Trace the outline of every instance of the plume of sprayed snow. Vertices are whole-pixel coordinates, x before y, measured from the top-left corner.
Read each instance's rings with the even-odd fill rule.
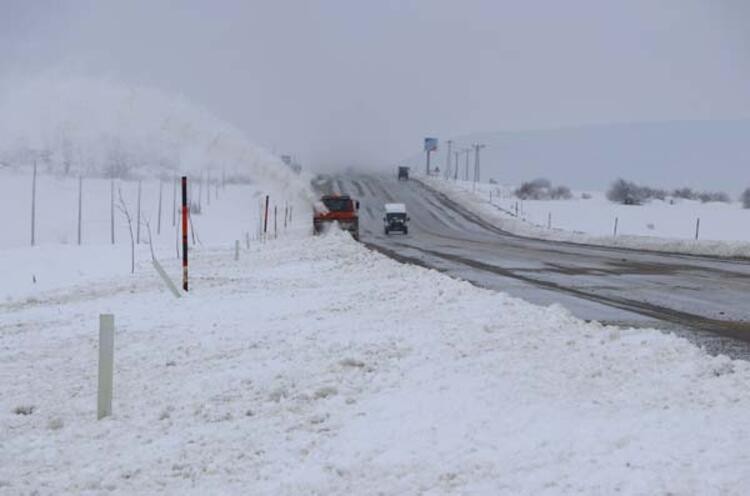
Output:
[[[36,160],[49,172],[66,174],[70,173],[119,177],[210,173],[214,179],[225,173],[231,178],[242,178],[259,184],[296,190],[302,197],[310,197],[309,189],[303,179],[295,174],[276,157],[265,150],[250,143],[239,130],[180,96],[172,96],[151,88],[125,85],[103,79],[46,76],[7,86],[0,98],[0,162],[13,167],[26,167]]]

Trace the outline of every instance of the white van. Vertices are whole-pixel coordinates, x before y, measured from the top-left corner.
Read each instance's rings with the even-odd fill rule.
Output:
[[[408,229],[407,222],[409,218],[407,214],[405,205],[401,203],[387,203],[385,206],[385,215],[383,219],[385,224],[384,229],[385,234],[388,235],[392,232],[396,231],[404,234],[408,234]]]

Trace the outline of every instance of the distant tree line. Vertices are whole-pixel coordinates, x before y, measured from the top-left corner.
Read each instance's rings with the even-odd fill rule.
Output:
[[[514,193],[516,197],[525,200],[549,200],[568,199],[572,198],[572,194],[570,190],[567,186],[557,186],[553,187],[551,182],[547,179],[543,178],[538,178],[531,181],[522,183],[520,187],[516,189]]]
[[[727,193],[718,191],[707,191],[699,192],[687,187],[678,188],[671,191],[661,188],[654,188],[647,186],[639,185],[633,182],[620,178],[613,182],[606,194],[607,198],[613,202],[634,205],[638,205],[651,200],[666,200],[668,197],[700,201],[704,203],[711,202],[720,202],[727,203],[731,202],[731,198]]]

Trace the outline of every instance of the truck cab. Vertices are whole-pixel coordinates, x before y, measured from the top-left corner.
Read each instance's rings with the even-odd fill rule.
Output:
[[[410,220],[407,214],[405,205],[401,203],[389,203],[385,205],[385,215],[383,219],[385,224],[384,229],[385,234],[388,235],[394,232],[400,232],[404,234],[408,234],[408,229],[407,222]]]
[[[359,241],[359,217],[358,219],[359,202],[346,195],[324,195],[316,204],[314,208],[313,225],[314,234],[321,234],[331,223],[338,223],[341,229],[350,233],[355,240]]]

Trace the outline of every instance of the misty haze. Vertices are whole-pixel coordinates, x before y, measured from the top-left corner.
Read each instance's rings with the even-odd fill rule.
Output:
[[[499,1],[185,1],[3,0],[0,11],[0,495],[81,494],[748,494],[750,386],[750,4],[738,0],[513,2]]]

